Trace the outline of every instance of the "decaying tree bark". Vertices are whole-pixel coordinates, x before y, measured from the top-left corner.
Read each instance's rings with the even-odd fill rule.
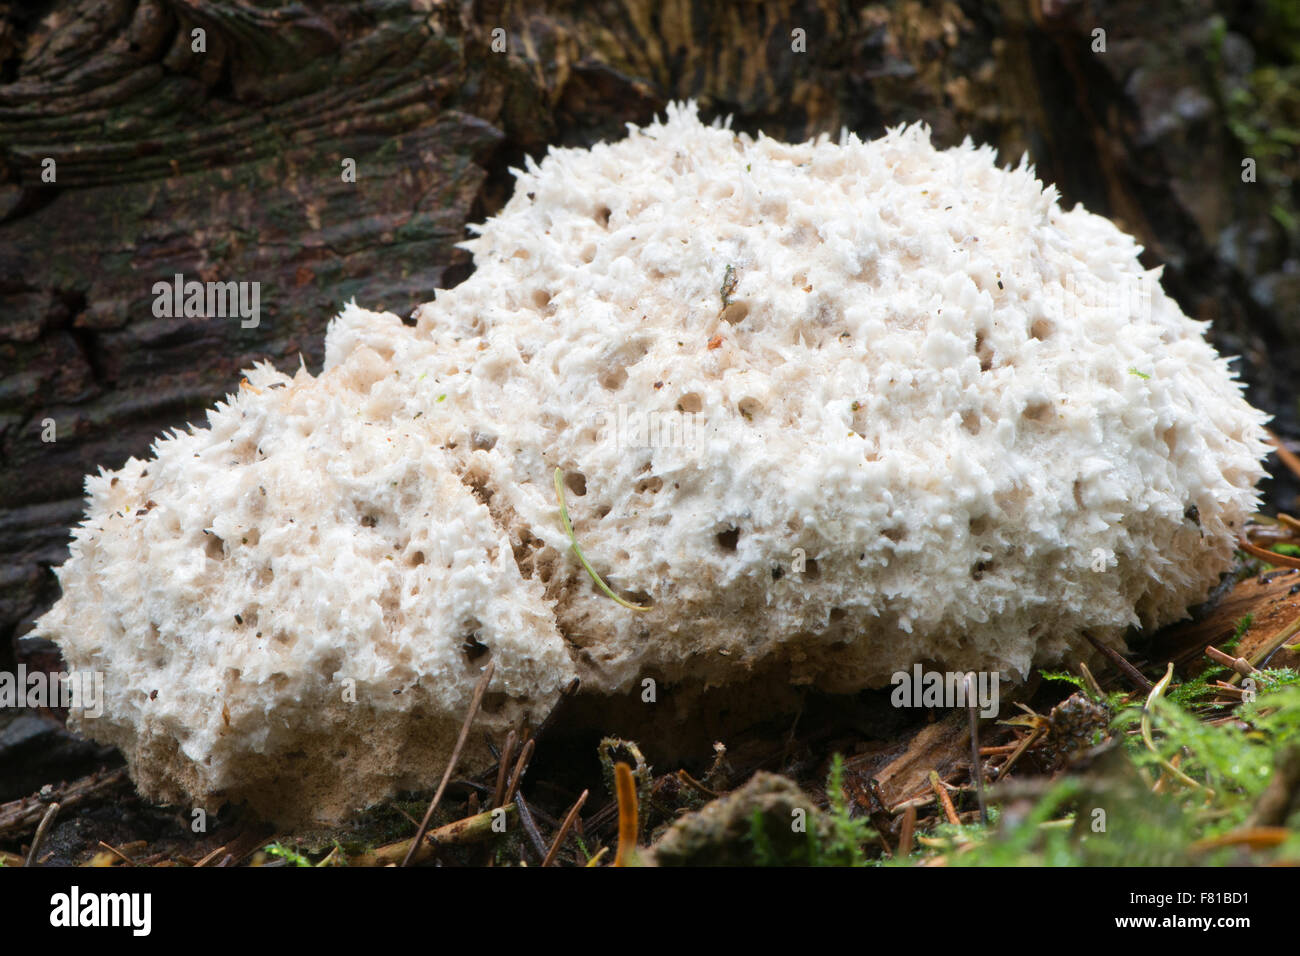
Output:
[[[0,659],[58,592],[50,567],[62,562],[86,472],[142,454],[162,430],[203,421],[203,408],[237,386],[239,370],[257,360],[319,368],[325,324],[347,298],[403,314],[468,273],[464,225],[497,209],[510,192],[508,168],[554,144],[588,144],[648,119],[672,98],[697,97],[707,114],[734,114],[736,128],[796,139],[848,127],[866,136],[903,121],[926,120],[943,145],[971,137],[998,146],[1008,163],[1028,151],[1044,179],[1138,235],[1188,313],[1217,320],[1219,344],[1246,355],[1256,403],[1291,416],[1274,372],[1290,356],[1297,331],[1283,320],[1296,291],[1294,194],[1278,191],[1295,160],[1253,139],[1239,103],[1263,60],[1287,58],[1265,7],[1196,0],[1165,11],[1136,0],[1002,0],[996,3],[894,1],[863,5],[814,0],[720,4],[699,0],[520,3],[369,0],[283,3],[224,0],[63,0],[41,4],[0,4]],[[190,280],[260,282],[262,319],[157,317],[152,286],[178,274]],[[1258,182],[1241,181],[1246,147],[1260,150]]]

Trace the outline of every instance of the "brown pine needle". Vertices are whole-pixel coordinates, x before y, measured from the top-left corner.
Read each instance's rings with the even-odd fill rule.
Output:
[[[996,769],[996,779],[1002,780],[1011,768],[1030,747],[1042,736],[1048,731],[1044,725],[1033,729],[1031,733],[1021,740],[1006,762]]]
[[[929,776],[931,786],[943,809],[949,823],[960,826],[960,820],[951,799],[936,770],[931,770]]]
[[[513,802],[520,783],[533,755],[536,744],[535,738],[530,738],[523,747],[511,777],[504,800],[505,804]]]
[[[1091,672],[1086,663],[1079,661],[1079,668],[1085,682],[1093,693],[1098,699],[1105,699],[1105,695],[1099,683]]]
[[[589,796],[589,790],[584,790],[575,803],[567,813],[553,842],[542,863],[543,868],[553,865],[555,858],[577,819],[579,812]]]
[[[420,821],[413,817],[395,803],[390,803],[389,806],[403,817],[415,827],[418,829]]]
[[[1262,548],[1247,541],[1244,534],[1239,536],[1238,543],[1239,548],[1252,556],[1264,561],[1273,566],[1280,567],[1300,569],[1300,558],[1282,554]]]
[[[1088,642],[1111,661],[1131,682],[1145,693],[1149,693],[1154,685],[1134,666],[1115,649],[1101,643],[1084,630],[1083,635]]]
[[[130,866],[137,866],[136,862],[119,849],[102,840],[98,842],[100,846],[123,861]]]
[[[677,776],[681,782],[710,799],[716,799],[719,795],[715,792],[694,778],[685,769],[679,769]]]
[[[636,852],[638,833],[638,802],[634,777],[630,766],[624,762],[620,762],[615,765],[615,779],[619,817],[618,843],[614,867],[625,867],[631,865]]]
[[[1271,430],[1265,429],[1268,439],[1275,449],[1280,460],[1296,475],[1300,478],[1300,458],[1293,454]]]
[[[39,824],[36,831],[26,859],[23,865],[29,867],[35,865],[39,849],[47,832],[60,809],[60,804],[55,802],[50,804]]]
[[[979,747],[979,753],[983,756],[992,756],[1008,754],[1013,752],[1020,747],[1020,742],[1011,744],[983,746]]]
[[[512,729],[508,734],[503,748],[500,755],[497,780],[490,808],[501,806],[505,801],[506,788],[510,771],[510,763],[513,757],[517,739],[516,731]]]
[[[1193,854],[1225,847],[1244,845],[1256,850],[1272,848],[1280,845],[1287,840],[1291,832],[1285,827],[1246,827],[1215,837],[1207,838],[1193,843],[1189,849]]]
[[[222,845],[207,854],[194,864],[195,868],[207,867],[227,852],[228,845]]]
[[[1279,512],[1277,516],[1279,522],[1288,528],[1293,531],[1300,531],[1300,521],[1288,514]]]
[[[458,738],[440,783],[406,855],[401,864],[402,867],[409,866],[424,838],[436,809],[457,765],[473,721],[477,714],[496,666],[493,661],[489,661],[482,674],[474,691],[473,696]]]
[[[531,734],[532,740],[540,740],[550,727],[565,704],[575,696],[581,685],[579,677],[574,677],[562,691],[559,698],[536,729]]]

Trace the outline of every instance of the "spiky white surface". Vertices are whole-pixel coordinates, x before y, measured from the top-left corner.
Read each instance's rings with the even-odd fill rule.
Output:
[[[209,428],[160,439],[149,462],[131,458],[120,471],[87,478],[89,519],[76,533],[69,561],[58,571],[65,594],[39,625],[58,639],[69,666],[106,673],[104,716],[79,720],[80,730],[123,749],[140,789],[157,797],[216,809],[227,797],[251,802],[270,817],[291,821],[336,817],[398,788],[418,789],[441,771],[482,666],[492,656],[497,662],[487,723],[499,730],[526,716],[539,719],[574,673],[538,584],[522,580],[506,538],[416,423],[395,423],[367,397],[368,375],[359,355],[350,366],[315,379],[300,371],[293,380],[264,365],[249,372],[250,386],[209,413]]]
[[[90,482],[90,516],[61,575],[66,597],[42,623],[78,664],[92,657],[112,673],[132,661],[113,739],[176,736],[186,757],[238,792],[241,759],[291,749],[295,731],[267,721],[338,657],[384,688],[419,680],[424,696],[387,694],[385,714],[421,698],[449,720],[460,713],[477,669],[456,656],[467,616],[485,625],[506,694],[525,711],[548,703],[575,669],[589,692],[624,693],[648,676],[676,684],[679,707],[708,685],[811,683],[835,691],[881,685],[916,661],[1017,675],[1079,647],[1083,630],[1114,644],[1131,624],[1151,628],[1179,618],[1228,567],[1237,530],[1256,506],[1265,416],[1247,404],[1227,364],[1139,262],[1137,244],[1103,217],[1061,208],[1028,168],[998,169],[988,148],[933,149],[923,127],[895,130],[879,140],[787,144],[702,125],[689,105],[616,144],[553,152],[521,174],[512,200],[472,241],[474,276],[417,310],[417,327],[349,305],[328,330],[325,374],[236,399],[207,432],[163,441],[146,479],[140,462]],[[160,679],[177,694],[196,668],[209,675],[240,671],[241,721],[225,735],[214,721],[211,680],[157,720],[143,698]],[[570,514],[585,552],[616,589],[653,603],[650,612],[631,612],[598,592],[570,554],[551,484],[556,464],[568,474]],[[230,616],[254,603],[288,643],[233,638]],[[186,579],[186,560],[204,549],[203,527],[219,534],[229,552]],[[278,474],[276,505],[254,512],[258,468]],[[159,506],[142,518],[112,518],[152,496]],[[354,792],[360,802],[384,795],[375,778]],[[406,726],[373,732],[396,750]],[[416,547],[427,564],[399,570]],[[366,508],[380,521],[374,530],[357,525]],[[295,425],[282,407],[306,409]]]

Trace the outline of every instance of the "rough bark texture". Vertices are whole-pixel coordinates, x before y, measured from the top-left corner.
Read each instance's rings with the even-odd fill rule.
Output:
[[[510,193],[509,167],[553,144],[584,144],[621,135],[625,121],[645,122],[672,98],[697,97],[707,113],[734,114],[736,128],[796,139],[847,126],[866,136],[903,121],[926,120],[942,145],[968,136],[997,145],[1008,163],[1027,150],[1046,181],[1137,234],[1189,315],[1215,319],[1219,346],[1244,356],[1256,403],[1294,421],[1284,369],[1300,338],[1292,310],[1300,283],[1294,146],[1300,111],[1295,79],[1300,27],[1284,3],[1189,0],[1176,5],[1078,0],[852,4],[813,1],[726,5],[698,0],[542,3],[364,0],[360,2],[254,3],[249,0],[63,0],[44,4],[0,3],[0,636],[0,659],[58,594],[53,574],[81,508],[82,475],[143,453],[162,430],[203,420],[202,409],[237,385],[239,369],[258,359],[318,369],[324,326],[344,299],[404,313],[468,273],[468,257],[454,247],[468,222],[492,213]],[[262,320],[243,329],[238,318],[155,318],[152,285],[178,273],[189,279],[261,282]],[[1241,162],[1256,159],[1258,182],[1243,184]],[[346,157],[356,161],[356,183],[340,176]],[[791,51],[794,30],[805,30],[806,52]],[[45,420],[54,420],[57,441],[41,441]],[[55,160],[55,182],[41,179],[46,159]],[[1096,28],[1105,29],[1105,52],[1094,52]],[[204,31],[206,51],[194,52],[195,29]]]

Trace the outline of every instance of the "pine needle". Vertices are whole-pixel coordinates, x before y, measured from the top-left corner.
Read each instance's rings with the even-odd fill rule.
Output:
[[[632,603],[616,594],[602,579],[588,561],[578,543],[568,514],[563,485],[563,473],[561,467],[556,467],[554,474],[554,482],[559,504],[562,523],[571,543],[572,549],[597,586],[607,595],[620,605],[635,611],[649,611],[650,607]]]

